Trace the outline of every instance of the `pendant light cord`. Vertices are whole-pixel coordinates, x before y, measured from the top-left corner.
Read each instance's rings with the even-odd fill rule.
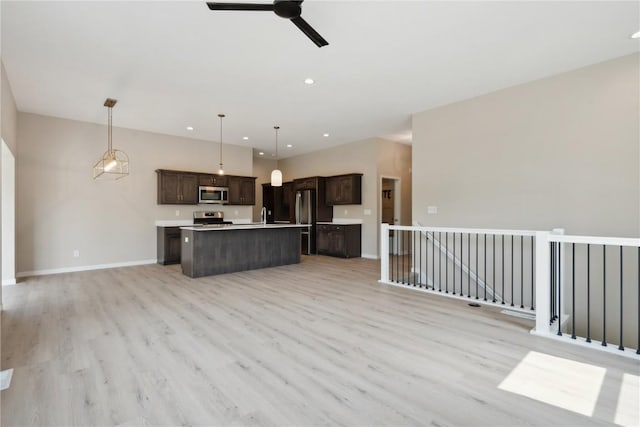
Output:
[[[108,107],[108,152],[109,154],[113,154],[112,143],[112,107]]]
[[[278,132],[280,127],[278,126],[274,126],[274,128],[276,131],[276,169],[277,167],[279,158],[278,151]]]
[[[220,145],[219,149],[220,161],[219,166],[220,164],[220,170],[224,169],[223,168],[222,153],[222,144],[223,146],[222,137],[222,119],[226,116],[223,114],[218,114],[218,116],[220,119]]]

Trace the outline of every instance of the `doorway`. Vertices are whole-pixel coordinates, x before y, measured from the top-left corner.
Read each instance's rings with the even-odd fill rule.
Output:
[[[397,177],[381,176],[379,200],[380,223],[386,223],[390,225],[401,225],[401,179]],[[398,240],[398,234],[390,229],[389,238],[389,248],[390,252],[396,254],[397,250],[400,246]]]
[[[15,268],[15,157],[5,142],[2,139],[0,150],[0,166],[1,218],[0,222],[1,230],[1,245],[2,250],[1,273],[2,285],[12,285],[16,284]]]

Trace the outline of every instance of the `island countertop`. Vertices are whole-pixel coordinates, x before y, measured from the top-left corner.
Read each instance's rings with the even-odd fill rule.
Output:
[[[306,228],[312,226],[309,224],[274,224],[252,223],[246,224],[213,224],[179,227],[184,230],[201,231],[216,231],[239,230],[262,229],[294,228]]]

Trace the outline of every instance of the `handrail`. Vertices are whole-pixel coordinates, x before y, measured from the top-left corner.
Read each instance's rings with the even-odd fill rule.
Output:
[[[442,227],[420,226],[411,226],[389,225],[389,229],[396,230],[415,231],[417,227],[420,231],[450,232],[496,235],[502,235],[527,236],[527,237],[536,235],[536,231],[530,230],[499,229],[462,228],[456,227]]]
[[[611,245],[619,246],[636,247],[640,247],[640,238],[626,238],[610,237],[588,236],[564,235],[550,235],[549,240],[553,242],[568,243]]]

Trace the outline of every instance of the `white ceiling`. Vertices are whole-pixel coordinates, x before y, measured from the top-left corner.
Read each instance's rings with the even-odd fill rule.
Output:
[[[220,140],[217,113],[225,113],[223,140],[227,143],[249,146],[272,153],[275,147],[273,125],[280,125],[281,157],[289,156],[376,136],[410,142],[412,113],[639,51],[640,41],[628,37],[640,29],[639,1],[502,2],[488,1],[307,1],[303,2],[303,17],[331,44],[319,49],[291,23],[269,12],[211,12],[203,1],[157,2],[58,2],[2,1],[2,55],[19,111],[100,123],[106,123],[105,97],[119,99],[113,113],[115,126],[216,141]],[[305,77],[315,78],[316,85],[304,85]]]

